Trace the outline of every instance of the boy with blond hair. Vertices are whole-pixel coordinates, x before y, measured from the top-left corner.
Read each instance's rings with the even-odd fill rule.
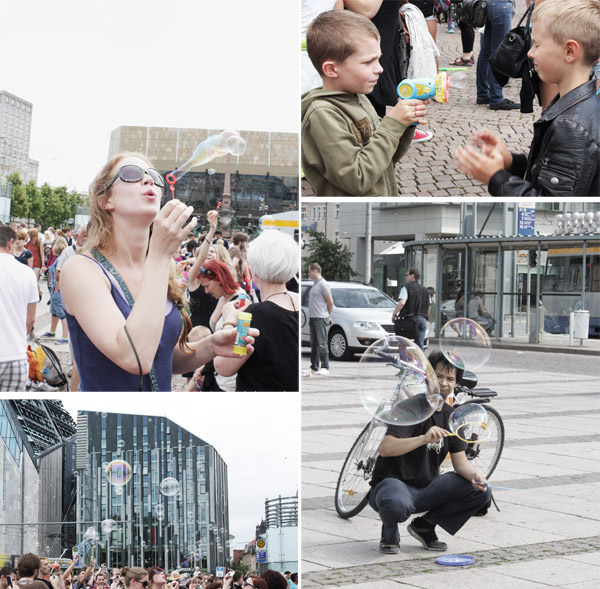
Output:
[[[333,10],[319,15],[311,24],[307,32],[307,52],[323,82],[323,87],[310,91],[302,96],[302,164],[305,175],[317,196],[398,196],[394,165],[408,150],[414,134],[414,123],[425,123],[428,102],[414,99],[400,100],[381,120],[365,95],[371,92],[383,70],[378,62],[381,55],[379,34],[376,27],[366,18],[348,10]]]
[[[457,149],[456,156],[459,169],[468,175],[487,184],[491,195],[499,196],[600,196],[600,100],[596,93],[595,80],[590,80],[591,68],[600,57],[600,0],[546,0],[534,9],[532,15],[532,47],[528,53],[541,80],[558,85],[559,93],[534,124],[534,135],[529,155],[510,153],[498,135],[486,129],[473,134],[472,140],[475,145]]]

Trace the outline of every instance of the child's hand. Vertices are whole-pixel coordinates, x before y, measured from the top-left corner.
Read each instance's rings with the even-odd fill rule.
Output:
[[[406,99],[408,100],[398,99],[397,104],[388,111],[387,115],[397,120],[406,126],[409,126],[415,123],[427,124],[425,117],[427,113],[427,105],[431,102],[428,100]]]
[[[494,132],[487,129],[483,129],[474,133],[471,138],[472,143],[480,148],[484,154],[491,155],[492,151],[497,150],[502,156],[504,163],[504,168],[508,169],[512,163],[512,154],[508,150],[499,135]]]
[[[455,158],[457,162],[457,166],[459,170],[469,176],[482,182],[487,185],[491,177],[498,171],[504,169],[504,164],[503,157],[499,150],[495,149],[491,151],[490,156],[479,152],[473,147],[468,145],[463,147],[459,147],[455,153]]]

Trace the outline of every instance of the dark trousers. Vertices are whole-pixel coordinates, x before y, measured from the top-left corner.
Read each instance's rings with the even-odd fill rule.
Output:
[[[327,334],[328,320],[325,318],[309,318],[311,353],[311,370],[317,371],[321,368],[329,369],[329,360],[327,342]]]
[[[391,544],[399,544],[398,523],[404,522],[413,514],[426,512],[426,519],[432,523],[440,526],[449,534],[454,535],[468,520],[475,513],[491,499],[491,490],[489,485],[484,492],[475,490],[470,482],[454,472],[449,472],[435,478],[427,487],[421,488],[412,487],[395,478],[387,478],[377,484],[371,491],[369,501],[372,508],[378,512],[383,524],[382,540]]]

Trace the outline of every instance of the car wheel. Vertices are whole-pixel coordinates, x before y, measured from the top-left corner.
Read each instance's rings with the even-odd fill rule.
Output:
[[[348,360],[353,354],[348,345],[348,341],[344,332],[340,327],[334,327],[329,332],[329,354],[332,359],[337,360]]]

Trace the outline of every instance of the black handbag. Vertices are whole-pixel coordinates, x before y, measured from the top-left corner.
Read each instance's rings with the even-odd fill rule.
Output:
[[[521,78],[523,73],[523,66],[527,63],[528,59],[527,54],[531,47],[531,34],[530,23],[531,15],[535,3],[532,2],[520,20],[517,26],[509,31],[490,60],[490,64],[495,72],[509,78]],[[526,25],[522,26],[523,20],[527,17]]]
[[[417,316],[410,316],[408,317],[399,317],[395,319],[394,324],[394,331],[395,335],[403,337],[408,339],[415,340],[417,339],[418,332],[417,325]]]
[[[479,28],[485,25],[487,18],[487,0],[463,0],[462,5],[461,22],[467,25],[475,28]]]

